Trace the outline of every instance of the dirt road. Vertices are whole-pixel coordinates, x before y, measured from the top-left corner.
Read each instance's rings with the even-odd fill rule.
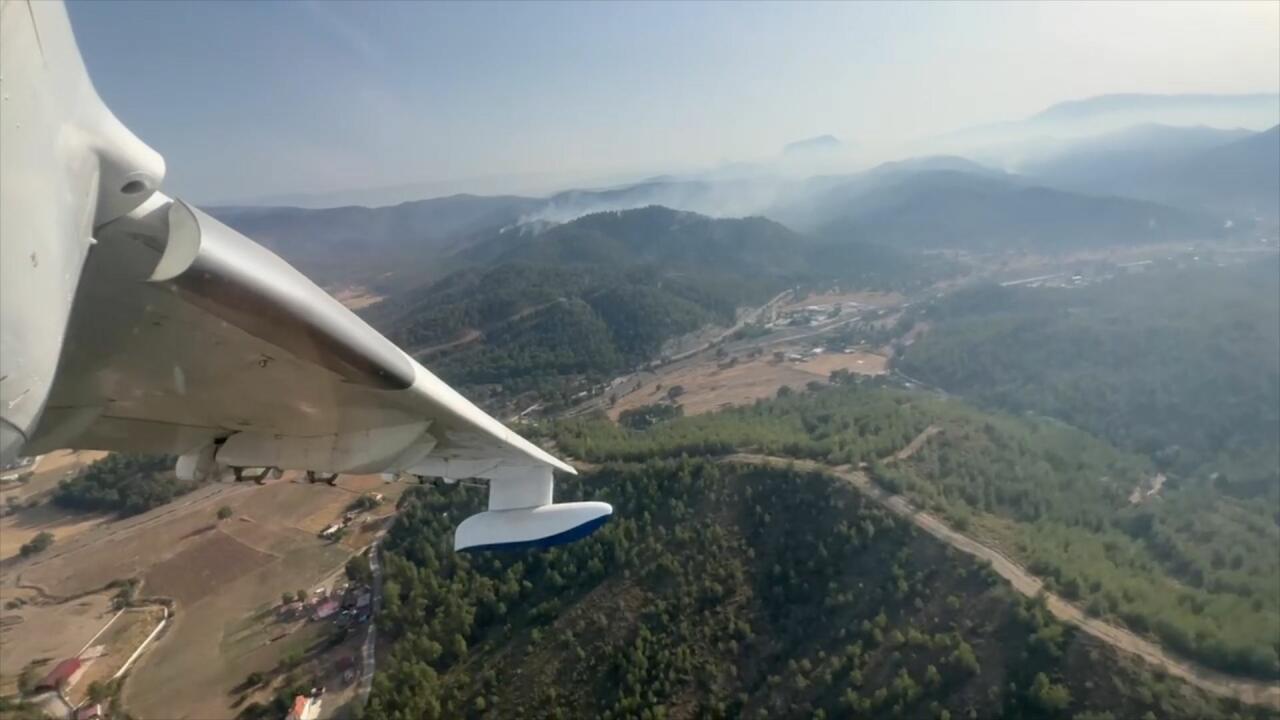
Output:
[[[908,459],[918,452],[929,438],[941,431],[941,427],[931,424],[902,449],[890,457],[883,461],[887,464],[894,461],[899,461]]]
[[[993,570],[1012,585],[1015,590],[1028,597],[1044,592],[1048,608],[1058,620],[1077,626],[1090,635],[1122,651],[1133,655],[1214,695],[1233,698],[1246,703],[1280,709],[1280,684],[1233,677],[1172,654],[1153,642],[1111,623],[1087,616],[1079,607],[1044,589],[1043,582],[1018,563],[996,549],[955,531],[937,518],[912,506],[904,497],[887,492],[874,484],[866,474],[846,466],[830,466],[812,461],[752,454],[736,454],[725,457],[726,461],[783,467],[790,466],[800,470],[825,472],[850,482],[862,492],[892,512],[910,521],[919,529],[969,555],[989,562]],[[930,428],[907,447],[919,447]]]
[[[370,622],[367,629],[366,637],[362,645],[361,673],[357,698],[357,706],[362,707],[366,704],[371,693],[376,661],[375,647],[376,639],[376,617],[381,608],[381,571],[378,544],[376,540],[369,549],[369,563],[373,578],[372,585],[374,595],[371,610],[374,618]]]

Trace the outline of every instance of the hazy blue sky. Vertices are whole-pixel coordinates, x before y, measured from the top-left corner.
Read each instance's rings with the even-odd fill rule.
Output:
[[[622,171],[680,170],[773,155],[787,142],[827,132],[871,148],[979,123],[1023,117],[1061,100],[1114,92],[1276,92],[1280,79],[1280,3],[1226,4],[869,4],[659,3],[465,4],[304,2],[253,3],[72,2],[70,12],[89,70],[102,96],[124,122],[167,157],[170,189],[200,202],[427,182],[444,191],[525,190]]]

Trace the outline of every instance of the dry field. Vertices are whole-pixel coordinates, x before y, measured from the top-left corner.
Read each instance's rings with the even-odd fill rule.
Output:
[[[372,293],[369,289],[359,286],[350,286],[333,293],[336,300],[352,311],[358,310],[380,302],[385,297]]]
[[[75,656],[115,613],[111,608],[111,592],[98,593],[55,605],[33,604],[39,600],[34,593],[18,593],[8,590],[3,595],[6,603],[16,597],[22,596],[30,603],[18,608],[0,609],[0,643],[3,647],[0,657],[0,694],[7,694],[15,689],[18,674],[29,662],[46,660],[39,672],[46,672],[61,660]]]
[[[378,476],[341,477],[337,487],[301,482],[289,474],[262,487],[249,483],[209,485],[150,512],[122,520],[65,516],[43,507],[3,519],[5,553],[42,529],[64,533],[48,551],[30,559],[13,558],[0,565],[0,600],[6,602],[21,597],[35,604],[0,612],[4,647],[0,664],[0,683],[12,687],[21,668],[34,657],[61,659],[76,654],[108,619],[110,591],[58,604],[56,599],[96,591],[116,579],[141,578],[140,596],[168,596],[176,601],[173,619],[132,668],[123,696],[132,714],[140,718],[232,718],[237,712],[231,690],[253,670],[270,671],[290,649],[310,650],[322,636],[321,626],[303,623],[281,640],[278,624],[265,631],[243,632],[248,618],[272,610],[284,590],[309,589],[340,571],[351,554],[371,541],[383,527],[406,483],[387,484]],[[340,544],[318,539],[319,530],[341,517],[347,506],[363,492],[381,492],[387,500],[350,529]],[[131,651],[118,658],[114,650],[90,664],[76,685],[111,676]],[[118,632],[125,644],[143,632],[146,618],[120,618],[94,645],[113,642]],[[233,517],[219,522],[215,514],[223,504],[232,508]]]
[[[30,541],[33,537],[41,532],[49,532],[55,536],[54,548],[79,534],[96,527],[109,520],[109,516],[77,514],[46,503],[34,508],[18,512],[0,519],[0,562],[17,556],[22,545]]]
[[[96,681],[105,682],[111,680],[129,658],[163,619],[163,610],[157,606],[130,610],[123,613],[92,641],[91,648],[101,648],[102,654],[95,659],[86,662],[86,666],[76,683],[67,694],[73,704],[86,700],[90,684]]]
[[[307,623],[292,626],[293,632],[283,639],[272,642],[278,631],[274,625],[259,632],[243,632],[246,621],[257,615],[271,613],[283,590],[308,589],[343,565],[351,553],[347,548],[308,537],[299,537],[277,557],[184,606],[180,605],[168,630],[155,646],[141,657],[131,674],[124,696],[126,707],[139,718],[227,718],[235,716],[233,689],[252,671],[268,672],[291,650],[306,651],[319,640],[321,624]],[[213,562],[213,558],[192,557],[192,562]],[[215,546],[205,545],[205,550],[216,551]]]
[[[216,592],[230,582],[272,562],[278,557],[259,551],[233,538],[218,527],[211,532],[205,533],[197,540],[187,545],[178,553],[152,566],[145,574],[143,588],[148,595],[174,598],[183,607],[189,606]]]
[[[876,292],[870,291],[848,292],[835,291],[831,292],[813,294],[801,299],[794,300],[782,308],[783,311],[792,311],[815,305],[828,305],[839,304],[846,305],[851,303],[864,306],[885,307],[900,305],[905,299],[899,292]]]
[[[70,596],[100,588],[114,580],[141,576],[152,566],[181,551],[186,545],[199,538],[203,530],[215,521],[216,508],[224,504],[252,503],[251,483],[210,485],[146,513],[130,518],[103,523],[79,534],[64,543],[55,543],[49,550],[15,566],[13,572],[20,573],[24,583],[39,586],[52,596]]]
[[[827,353],[803,362],[775,362],[770,355],[739,363],[733,367],[721,368],[713,361],[704,362],[662,375],[657,382],[648,382],[639,389],[619,398],[608,414],[614,421],[625,410],[664,401],[667,388],[678,385],[683,387],[685,392],[678,400],[686,415],[695,415],[733,406],[750,404],[759,399],[774,397],[781,386],[788,386],[795,390],[803,390],[808,383],[814,381],[827,382],[832,371],[843,368],[858,374],[878,375],[886,372],[886,357],[872,353]]]
[[[107,456],[108,452],[98,451],[81,451],[59,450],[41,456],[31,471],[33,476],[25,483],[6,483],[0,487],[0,503],[6,502],[8,497],[14,497],[20,500],[39,495],[54,489],[60,481],[70,477],[81,468],[97,460]]]

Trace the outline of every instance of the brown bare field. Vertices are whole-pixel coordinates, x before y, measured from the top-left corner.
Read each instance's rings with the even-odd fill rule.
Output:
[[[859,305],[881,307],[900,305],[905,300],[904,296],[896,292],[875,292],[871,291],[845,292],[836,291],[810,295],[805,298],[794,300],[783,307],[783,311],[790,311],[814,305],[826,305],[855,303]]]
[[[826,380],[832,372],[839,369],[846,369],[853,373],[869,375],[880,375],[886,373],[888,359],[883,355],[866,352],[856,352],[854,353],[825,353],[802,363],[796,364],[797,368]]]
[[[99,588],[116,579],[143,576],[147,570],[203,538],[214,524],[233,537],[245,534],[244,542],[262,552],[277,553],[273,545],[278,540],[258,536],[248,526],[255,524],[314,540],[319,528],[337,518],[345,506],[359,494],[352,489],[373,486],[377,476],[353,479],[349,489],[347,477],[339,479],[339,487],[288,481],[287,477],[260,487],[251,483],[221,483],[209,485],[140,516],[100,524],[16,567],[26,583],[38,585],[52,595],[67,596]],[[233,508],[233,518],[217,524],[215,513],[222,504]],[[393,506],[394,496],[389,492],[400,484],[387,485],[388,506]],[[323,524],[324,512],[332,513]]]
[[[0,519],[0,561],[17,556],[22,545],[30,541],[33,537],[41,532],[49,532],[55,536],[54,550],[58,544],[108,521],[110,516],[77,514],[57,507],[47,502],[35,508],[20,511]]]
[[[4,663],[0,677],[12,684],[18,671],[34,657],[70,656],[79,650],[110,616],[83,620],[80,600],[54,605],[55,599],[95,590],[114,580],[135,577],[143,579],[140,595],[174,597],[174,618],[132,669],[124,692],[126,705],[137,718],[231,718],[237,713],[230,690],[253,670],[270,671],[289,648],[309,650],[320,637],[321,627],[302,623],[278,643],[269,641],[282,630],[244,632],[246,619],[275,607],[283,590],[312,589],[320,581],[341,573],[344,562],[378,534],[406,483],[385,484],[379,475],[339,478],[338,487],[300,482],[294,473],[260,487],[252,483],[211,484],[147,513],[123,520],[85,519],[87,527],[34,558],[8,560],[0,568],[0,599],[48,602],[0,612],[0,617],[21,613],[32,616],[4,630]],[[318,539],[318,530],[339,518],[349,503],[363,492],[382,492],[387,500],[348,532],[340,544]],[[114,674],[112,654],[87,667],[85,685],[102,674]],[[3,520],[10,525],[26,517],[28,537],[49,524],[31,522],[30,510]],[[108,629],[102,638],[136,630],[128,624]],[[223,504],[232,508],[233,517],[219,522],[215,513]],[[105,610],[111,593],[90,596]],[[48,597],[41,599],[39,592],[14,587],[18,583],[39,587]],[[7,549],[13,533],[3,533]]]
[[[238,541],[216,528],[193,544],[187,545],[183,550],[150,568],[144,577],[144,590],[147,594],[174,598],[182,606],[193,604],[229,582],[269,563],[277,558]]]
[[[360,286],[349,286],[334,293],[334,297],[347,308],[354,311],[373,305],[381,301],[385,297],[373,293],[367,288]]]
[[[25,583],[40,586],[51,595],[69,596],[100,588],[114,580],[141,576],[152,566],[179,552],[188,544],[199,539],[204,529],[214,522],[216,508],[222,504],[236,505],[252,493],[247,485],[219,485],[201,489],[169,504],[132,518],[103,523],[79,534],[63,545],[56,543],[47,551],[15,567]]]
[[[34,469],[39,474],[70,469],[78,469],[107,456],[109,453],[105,451],[89,450],[56,450],[42,456]]]
[[[774,397],[780,387],[785,386],[801,391],[811,381],[826,382],[834,369],[847,369],[855,373],[876,375],[885,373],[887,360],[884,356],[872,353],[827,353],[803,362],[775,362],[771,357],[741,362],[732,367],[721,368],[712,360],[662,375],[659,383],[647,383],[638,390],[621,397],[608,414],[615,421],[624,410],[664,401],[666,389],[676,385],[682,386],[685,392],[678,400],[686,415],[697,415],[726,407],[750,404],[759,399]]]
[[[75,656],[115,613],[110,606],[112,593],[97,593],[59,604],[39,604],[34,594],[24,596],[33,603],[12,609],[0,609],[0,646],[4,647],[0,655],[0,694],[15,690],[17,675],[29,662],[46,659],[50,661],[41,667],[51,668],[53,663]],[[6,602],[14,596],[6,592]]]
[[[144,654],[132,671],[123,700],[132,713],[141,718],[229,718],[235,716],[233,688],[253,671],[270,672],[285,653],[294,650],[306,652],[319,640],[323,623],[296,623],[286,638],[272,643],[273,634],[287,628],[268,624],[263,630],[244,632],[245,624],[258,614],[272,612],[283,589],[313,588],[317,582],[339,569],[351,553],[344,547],[299,535],[292,546],[271,562],[225,584],[187,606],[179,606],[171,625],[153,649]]]

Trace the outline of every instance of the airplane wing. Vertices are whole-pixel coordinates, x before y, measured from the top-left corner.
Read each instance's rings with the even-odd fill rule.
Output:
[[[606,520],[613,510],[603,502],[553,504],[554,470],[572,473],[574,469],[514,433],[473,405],[279,257],[190,205],[161,193],[164,159],[130,133],[105,107],[91,85],[62,3],[3,0],[0,9],[0,236],[0,461],[65,447],[168,453],[180,456],[176,469],[182,478],[217,478],[222,468],[281,468],[323,473],[394,473],[489,480],[489,510],[462,521],[454,537],[457,549],[555,544],[585,535]]]

